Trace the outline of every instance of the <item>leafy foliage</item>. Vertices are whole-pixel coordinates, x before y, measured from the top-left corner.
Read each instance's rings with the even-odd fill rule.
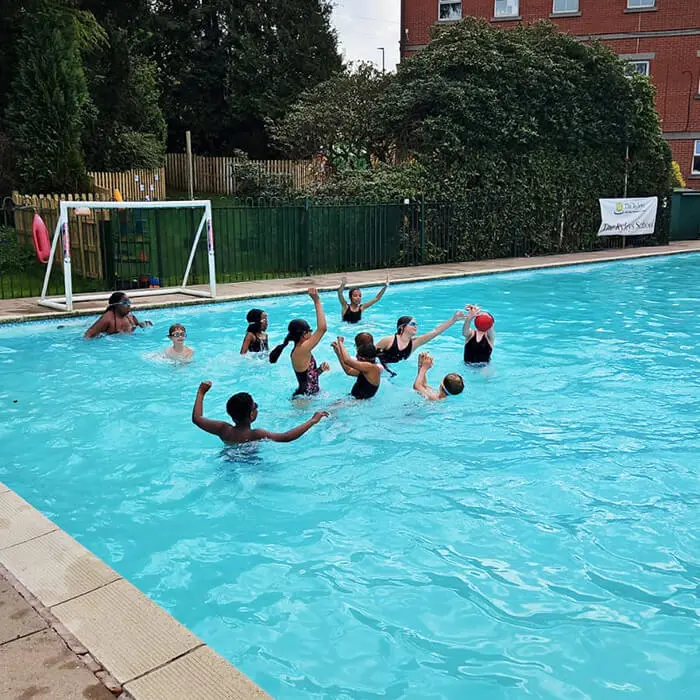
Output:
[[[15,229],[7,226],[0,226],[0,275],[21,272],[33,264],[34,258],[31,250],[20,245]]]

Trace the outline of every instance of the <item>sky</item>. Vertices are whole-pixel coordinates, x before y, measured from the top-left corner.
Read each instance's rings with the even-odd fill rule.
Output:
[[[382,66],[382,54],[378,47],[385,47],[386,71],[394,71],[399,60],[400,16],[400,0],[334,0],[333,23],[338,34],[340,50],[344,55],[346,61],[372,61],[379,70]]]

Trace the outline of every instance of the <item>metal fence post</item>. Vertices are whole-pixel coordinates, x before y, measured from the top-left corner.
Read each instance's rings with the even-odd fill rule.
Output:
[[[420,240],[421,264],[425,264],[425,206],[424,197],[422,194],[420,197],[420,211],[419,216],[420,236]]]
[[[311,233],[310,210],[310,200],[306,196],[304,206],[304,231],[305,251],[306,273],[308,277],[312,274],[311,243]]]

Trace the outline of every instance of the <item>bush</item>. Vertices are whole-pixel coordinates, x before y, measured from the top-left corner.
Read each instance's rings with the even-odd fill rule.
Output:
[[[31,266],[34,260],[33,252],[29,249],[22,246],[19,242],[16,229],[4,226],[0,226],[0,275],[21,272]]]

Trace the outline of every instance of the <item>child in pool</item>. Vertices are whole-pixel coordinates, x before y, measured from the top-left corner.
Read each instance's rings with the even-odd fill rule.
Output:
[[[185,345],[186,333],[185,327],[181,324],[172,324],[169,330],[169,338],[172,343],[171,347],[167,348],[164,353],[167,358],[179,362],[186,363],[192,361],[194,354],[194,350],[190,347]]]
[[[198,427],[206,432],[218,436],[224,443],[233,444],[247,443],[267,439],[277,442],[291,442],[305,434],[312,426],[317,424],[321,419],[330,415],[325,411],[318,411],[306,422],[284,433],[273,433],[265,430],[252,428],[252,423],[256,420],[258,413],[258,407],[250,394],[242,392],[232,395],[227,402],[226,409],[234,424],[205,418],[203,414],[203,402],[205,394],[210,390],[212,385],[211,381],[205,381],[200,384],[192,411],[192,422]]]
[[[418,373],[413,388],[425,398],[432,401],[444,400],[449,396],[453,396],[462,393],[464,386],[463,378],[459,374],[451,373],[445,376],[437,391],[427,384],[427,373],[434,363],[432,356],[427,352],[423,352],[419,354],[418,363]]]
[[[346,374],[357,377],[357,381],[353,386],[351,392],[352,396],[357,399],[370,399],[377,393],[381,380],[381,375],[384,368],[376,362],[377,351],[373,343],[362,343],[357,349],[357,360],[350,357],[344,345],[344,337],[338,337],[336,341],[331,344]]]

